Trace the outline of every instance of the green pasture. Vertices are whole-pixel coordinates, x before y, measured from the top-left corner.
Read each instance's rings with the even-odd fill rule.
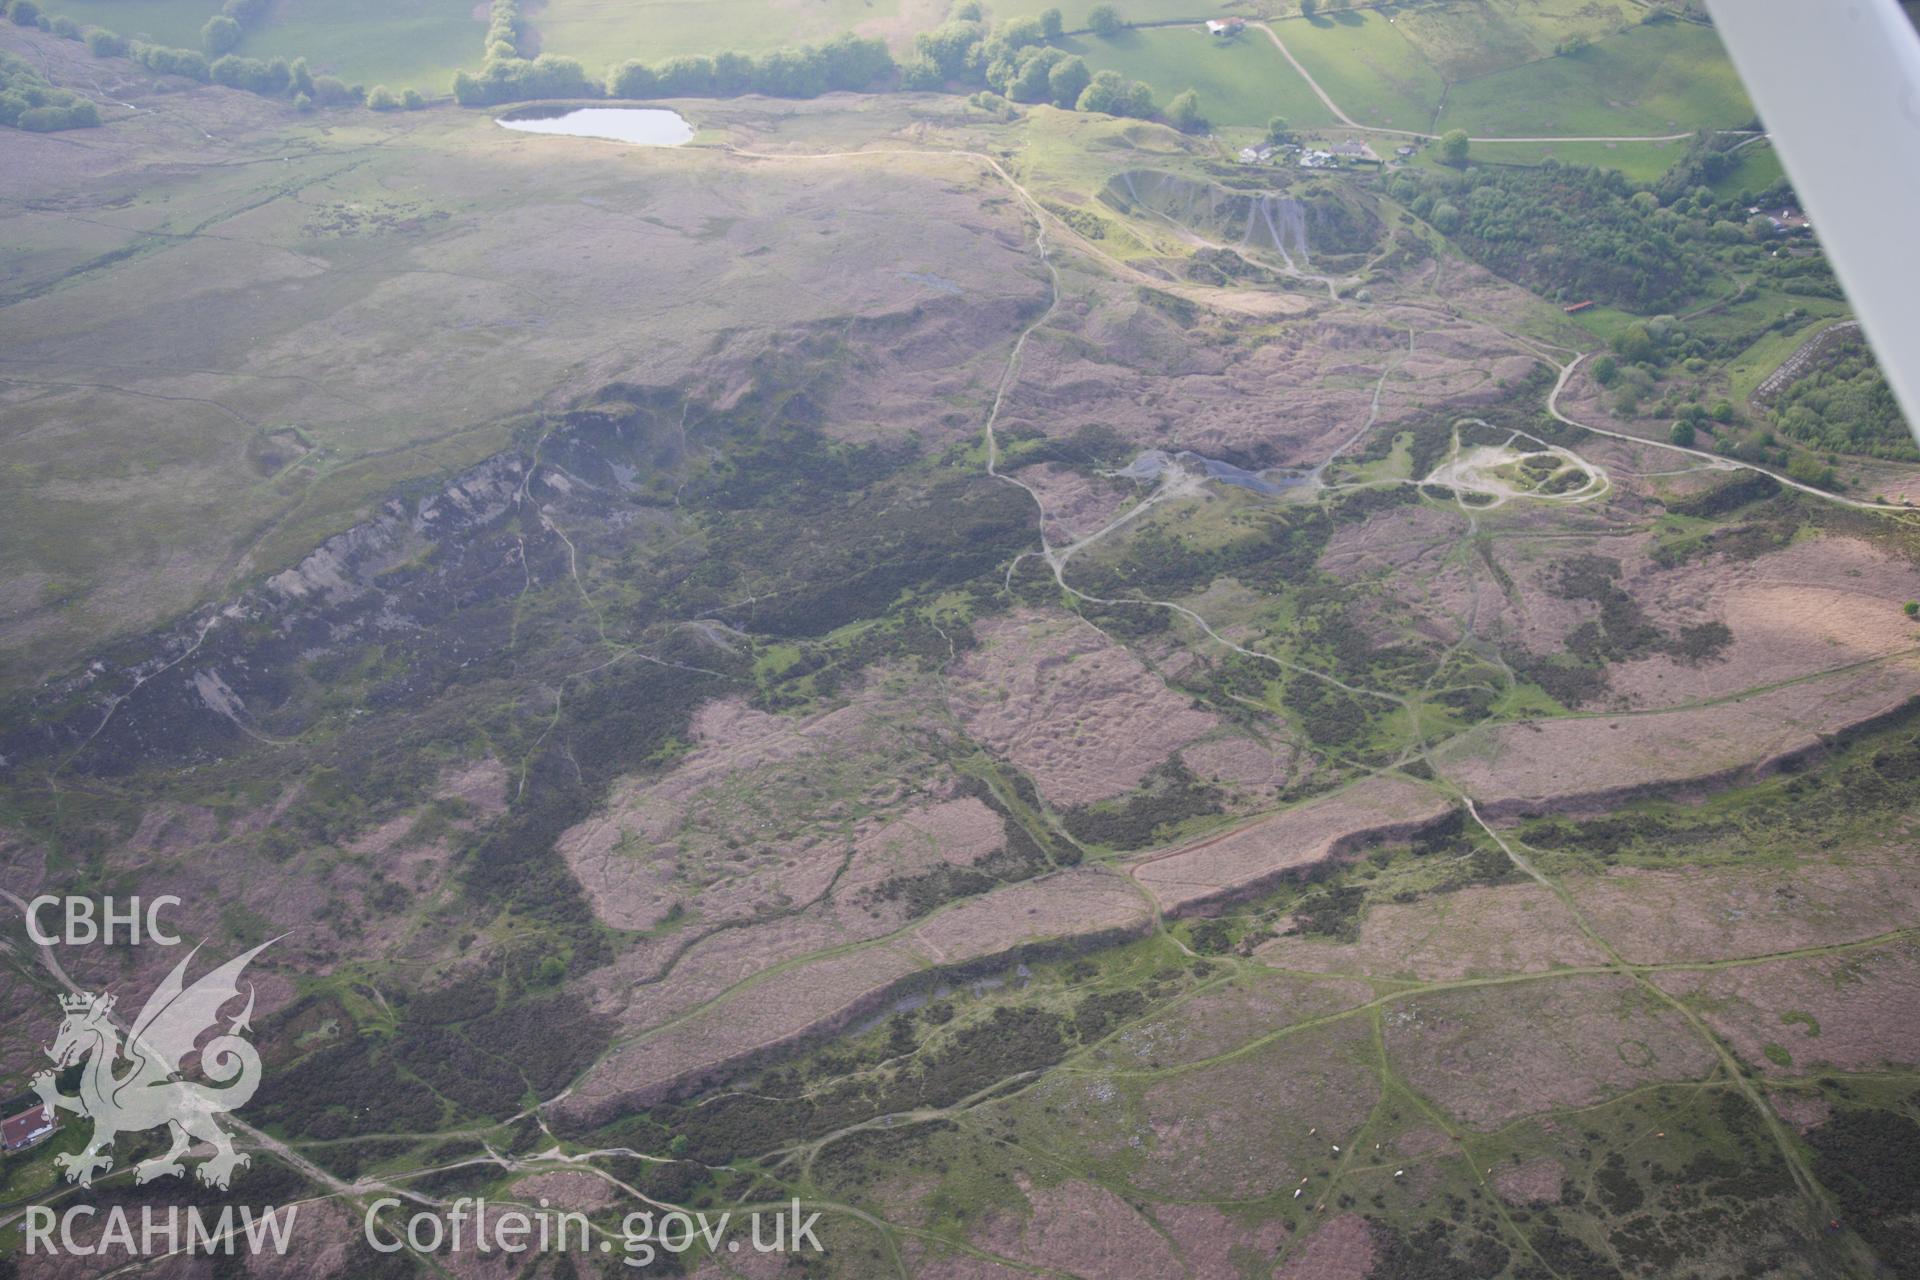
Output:
[[[1198,93],[1205,116],[1215,125],[1265,127],[1273,115],[1285,116],[1296,128],[1333,124],[1333,116],[1262,31],[1247,30],[1235,39],[1221,41],[1197,25],[1128,31],[1111,40],[1090,36],[1065,38],[1059,46],[1082,57],[1092,70],[1110,69],[1153,86],[1158,105],[1190,87]]]
[[[1273,27],[1305,69],[1346,113],[1361,125],[1428,132],[1447,88],[1438,72],[1397,26],[1398,16],[1377,11],[1344,11],[1311,19],[1276,23]]]
[[[354,83],[385,84],[396,90],[411,86],[432,97],[448,93],[454,71],[481,63],[485,20],[476,18],[473,0],[327,0],[325,5],[276,5],[268,22],[246,36],[240,52],[253,57],[305,57],[315,73],[330,73]]]
[[[1715,196],[1725,198],[1746,190],[1759,195],[1786,177],[1777,152],[1770,142],[1762,140],[1744,145],[1735,152],[1737,164],[1728,174],[1713,185]]]
[[[1463,128],[1475,136],[1605,135],[1661,135],[1688,132],[1701,127],[1739,128],[1755,116],[1732,65],[1711,30],[1689,24],[1668,22],[1641,26],[1593,44],[1573,55],[1552,57],[1451,86],[1437,129]]]
[[[1537,56],[1553,54],[1562,42],[1577,37],[1596,40],[1638,24],[1646,15],[1646,9],[1634,0],[1476,0],[1472,5],[1459,5],[1438,12],[1458,12],[1475,9],[1501,18],[1527,31]]]

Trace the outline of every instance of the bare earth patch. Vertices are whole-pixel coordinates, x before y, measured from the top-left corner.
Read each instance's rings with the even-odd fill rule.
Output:
[[[1182,1199],[1252,1199],[1305,1186],[1322,1186],[1339,1158],[1331,1148],[1349,1146],[1379,1096],[1379,1082],[1371,1061],[1372,1037],[1365,1018],[1353,1017],[1284,1037],[1227,1062],[1172,1074],[1150,1084],[1142,1098],[1151,1132],[1142,1164],[1129,1177],[1141,1189]]]
[[[1618,869],[1601,876],[1568,878],[1564,884],[1595,928],[1631,962],[1647,964],[1760,955],[1868,938],[1920,923],[1920,885],[1910,851],[1892,846],[1884,850],[1865,850],[1835,862],[1805,862],[1792,868],[1687,868],[1675,870]]]
[[[1164,1239],[1123,1200],[1096,1184],[1076,1180],[1043,1189],[1022,1181],[1032,1213],[1023,1223],[1004,1213],[991,1216],[972,1242],[994,1253],[1079,1276],[1177,1275],[1181,1267]]]
[[[731,993],[727,998],[616,1049],[589,1070],[559,1107],[567,1115],[606,1118],[625,1107],[643,1106],[686,1088],[754,1054],[793,1044],[809,1033],[839,1029],[876,1007],[881,992],[920,969],[920,963],[904,943],[893,942],[794,966]]]
[[[1027,942],[1066,937],[1108,940],[1142,931],[1151,920],[1144,903],[1120,878],[1103,870],[1081,868],[1006,887],[931,915],[903,935],[865,948],[803,959],[765,974],[746,966],[734,980],[745,983],[675,1020],[659,1025],[614,1050],[583,1078],[561,1107],[571,1113],[598,1116],[683,1091],[758,1054],[841,1029],[883,1005],[896,985],[933,965],[961,963],[998,955]],[[630,1018],[646,1017],[646,994],[637,992]],[[831,935],[815,939],[814,946],[831,945]]]
[[[1211,904],[1254,893],[1284,877],[1349,851],[1363,836],[1405,834],[1446,813],[1447,801],[1438,794],[1408,782],[1377,776],[1240,828],[1132,863],[1132,876],[1151,891],[1168,915],[1190,914]]]
[[[1288,784],[1294,773],[1304,762],[1299,752],[1285,743],[1267,744],[1249,737],[1237,736],[1210,739],[1190,745],[1180,752],[1181,761],[1201,780],[1224,787],[1241,803],[1269,803]]]
[[[1436,567],[1439,559],[1460,540],[1463,520],[1454,513],[1431,507],[1394,507],[1370,515],[1357,523],[1344,524],[1337,529],[1319,558],[1319,568],[1347,583],[1375,576],[1400,572],[1420,565]]]
[[[1489,1130],[1509,1120],[1559,1107],[1588,1105],[1635,1086],[1656,1081],[1698,1078],[1714,1068],[1715,1055],[1680,1015],[1628,979],[1605,976],[1571,977],[1415,996],[1390,1007],[1383,1019],[1389,1057],[1408,1083],[1474,1129]]]
[[[1359,939],[1353,944],[1300,936],[1282,936],[1260,946],[1255,957],[1276,967],[1437,981],[1493,974],[1538,972],[1555,967],[1606,964],[1606,956],[1580,933],[1572,915],[1552,892],[1536,883],[1492,886],[1474,886],[1408,903],[1387,902],[1371,907],[1362,922]]]
[[[1508,1203],[1518,1205],[1546,1205],[1559,1203],[1565,1171],[1560,1161],[1548,1156],[1541,1156],[1518,1165],[1504,1165],[1494,1172],[1492,1181],[1497,1192]]]
[[[1100,529],[1117,516],[1137,490],[1131,483],[1087,475],[1058,463],[1045,463],[1021,469],[1017,474],[1019,480],[1038,493],[1046,513],[1045,533],[1050,544],[1057,546],[1067,545]]]
[[[1864,1070],[1887,1065],[1920,1065],[1920,946],[1902,941],[1881,948],[1733,966],[1705,973],[1664,972],[1655,979],[1662,988],[1693,1003],[1700,1016],[1747,1061],[1766,1074],[1794,1076],[1825,1065],[1842,1070]],[[1784,1049],[1788,1062],[1775,1060]]]
[[[1275,1280],[1363,1280],[1371,1272],[1375,1254],[1369,1225],[1357,1214],[1348,1213],[1333,1219],[1314,1232],[1275,1275]]]
[[[1273,1217],[1254,1225],[1246,1225],[1218,1209],[1207,1205],[1168,1205],[1152,1208],[1153,1216],[1173,1239],[1176,1247],[1191,1269],[1192,1280],[1240,1280],[1246,1272],[1241,1259],[1262,1271],[1289,1235],[1285,1222]]]
[[[1268,1031],[1365,1003],[1373,996],[1369,985],[1353,979],[1307,979],[1248,970],[1230,983],[1196,994],[1160,1016],[1125,1029],[1095,1051],[1095,1060],[1130,1068],[1173,1066],[1222,1054]]]
[[[1769,1102],[1780,1116],[1802,1134],[1826,1122],[1831,1116],[1832,1108],[1830,1102],[1817,1094],[1802,1094],[1775,1092],[1768,1095]]]
[[[934,964],[949,964],[995,954],[1022,943],[1056,938],[1117,939],[1147,928],[1151,919],[1146,903],[1119,877],[1099,868],[1081,867],[999,889],[989,894],[964,900],[926,919],[910,936],[914,949]]]
[[[1002,817],[973,796],[918,806],[857,840],[852,857],[836,888],[842,892],[877,884],[890,877],[916,875],[942,864],[968,867],[1002,848],[1006,842]]]
[[[1817,745],[1821,738],[1899,707],[1920,692],[1920,661],[1906,657],[1705,707],[1632,715],[1566,718],[1479,729],[1443,746],[1435,761],[1479,802],[1482,812],[1491,816],[1514,811],[1567,807],[1565,802],[1608,803],[1647,789],[1711,783]]]
[[[1046,800],[1057,805],[1076,805],[1113,797],[1131,789],[1178,748],[1214,728],[1215,717],[1169,689],[1128,652],[1079,619],[1052,612],[1024,611],[978,625],[982,646],[962,659],[951,680],[951,704],[971,734],[1029,774]]]
[[[1920,647],[1920,629],[1902,614],[1901,602],[1920,596],[1920,570],[1857,538],[1831,537],[1799,543],[1750,561],[1729,561],[1721,556],[1666,571],[1650,565],[1624,585],[1656,621],[1671,626],[1718,620],[1730,629],[1733,641],[1716,659],[1691,664],[1664,654],[1612,667],[1611,688],[1634,706],[1656,706],[1688,699],[1714,697]]]

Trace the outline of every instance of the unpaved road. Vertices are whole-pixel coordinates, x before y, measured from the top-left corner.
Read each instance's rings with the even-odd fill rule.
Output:
[[[1727,468],[1749,470],[1770,476],[1780,484],[1835,503],[1855,509],[1911,513],[1916,509],[1900,504],[1875,502],[1851,498],[1794,480],[1769,469],[1693,448],[1591,425],[1568,417],[1558,408],[1558,399],[1574,371],[1589,353],[1582,353],[1562,367],[1547,403],[1549,414],[1560,422],[1600,435],[1684,454]]]

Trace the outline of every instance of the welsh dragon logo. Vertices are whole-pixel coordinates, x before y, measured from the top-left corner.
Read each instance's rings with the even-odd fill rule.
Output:
[[[262,1065],[256,1048],[240,1033],[249,1030],[255,996],[249,983],[245,1008],[199,1050],[200,1071],[222,1089],[179,1077],[203,1032],[216,1029],[222,1007],[239,996],[238,976],[271,941],[244,953],[187,986],[183,977],[198,947],[180,962],[148,999],[124,1040],[112,1015],[115,1001],[111,994],[80,993],[60,998],[65,1018],[48,1053],[59,1071],[85,1060],[77,1096],[58,1092],[54,1070],[42,1071],[31,1084],[52,1115],[59,1108],[93,1120],[93,1134],[83,1151],[56,1157],[68,1180],[89,1187],[95,1174],[112,1168],[112,1148],[117,1136],[165,1126],[171,1131],[171,1149],[136,1166],[136,1183],[185,1173],[180,1159],[196,1139],[211,1145],[215,1153],[197,1166],[195,1175],[210,1187],[227,1188],[234,1170],[250,1162],[216,1121],[217,1114],[242,1107],[258,1088]]]

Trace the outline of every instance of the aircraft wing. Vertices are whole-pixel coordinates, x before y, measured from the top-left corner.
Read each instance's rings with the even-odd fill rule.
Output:
[[[1920,436],[1920,35],[1894,0],[1709,0],[1715,24],[1737,67],[1917,440]]]

